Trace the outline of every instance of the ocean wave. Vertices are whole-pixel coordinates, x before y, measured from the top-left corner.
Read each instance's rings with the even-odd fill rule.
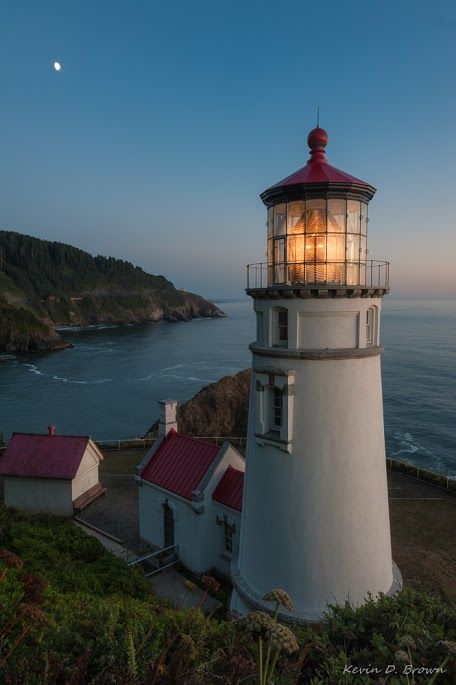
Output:
[[[83,331],[98,330],[111,329],[118,328],[123,324],[116,324],[104,324],[74,325],[70,325],[56,326],[55,329],[56,331],[79,332]]]
[[[411,433],[406,431],[397,431],[392,434],[391,439],[397,443],[396,449],[390,450],[388,455],[401,461],[408,463],[417,467],[426,469],[451,475],[455,472],[454,467],[450,465],[447,457],[438,454],[424,447],[416,441]]]
[[[393,439],[399,443],[397,448],[392,454],[393,457],[408,454],[415,454],[419,452],[419,456],[434,458],[437,456],[432,452],[415,441],[412,434],[408,432],[396,431],[393,435]]]
[[[180,363],[169,367],[165,367],[157,370],[158,372],[167,371],[173,370],[179,368],[183,368],[190,365],[191,364],[185,363]]]
[[[217,378],[216,380],[212,379],[204,379],[196,377],[190,376],[186,377],[185,376],[185,380],[193,381],[195,382],[212,383],[216,382]]]
[[[94,385],[106,383],[114,381],[112,379],[108,379],[86,380],[75,380],[64,377],[59,376],[55,375],[51,379],[66,383],[75,384],[90,385]]]
[[[0,363],[18,363],[16,357],[15,359],[14,355],[6,354],[0,354]]]
[[[28,367],[30,371],[31,372],[37,375],[41,375],[42,376],[46,375],[45,373],[41,371],[33,364],[25,363],[27,364],[23,364],[23,366]]]

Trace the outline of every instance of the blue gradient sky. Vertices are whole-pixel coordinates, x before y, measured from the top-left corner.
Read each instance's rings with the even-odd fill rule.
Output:
[[[315,123],[316,104],[321,106],[320,124],[329,131],[328,158],[332,164],[372,183],[378,190],[370,208],[370,257],[391,259],[395,295],[455,296],[456,110],[456,6],[451,1],[313,2],[303,1],[133,0],[0,1],[0,226],[48,239],[69,242],[88,251],[126,258],[154,273],[163,273],[180,286],[211,297],[238,296],[244,292],[244,264],[263,259],[265,248],[265,211],[257,194],[304,164],[307,158],[306,135]],[[54,59],[63,63],[60,74],[51,69]]]

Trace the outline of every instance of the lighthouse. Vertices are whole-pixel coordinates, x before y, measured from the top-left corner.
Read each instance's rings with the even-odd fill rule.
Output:
[[[389,291],[389,263],[368,259],[368,206],[376,188],[328,164],[325,153],[329,135],[319,126],[308,135],[310,158],[304,167],[260,194],[267,209],[267,263],[247,266],[247,292],[253,299],[256,318],[256,341],[250,345],[252,365],[245,480],[238,558],[232,564],[233,593],[230,607],[242,614],[255,610],[271,610],[263,596],[276,587],[284,590],[292,597],[293,609],[282,614],[282,619],[300,622],[319,620],[329,604],[349,601],[357,607],[370,595],[391,594],[401,588],[401,575],[392,561],[385,453],[381,373],[380,319],[382,299]]]

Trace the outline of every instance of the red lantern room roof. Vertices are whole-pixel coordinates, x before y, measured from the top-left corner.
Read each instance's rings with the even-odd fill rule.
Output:
[[[310,150],[310,158],[305,166],[266,190],[261,195],[261,199],[267,204],[273,204],[277,201],[286,200],[288,195],[295,196],[297,191],[310,190],[327,190],[331,188],[347,191],[357,191],[371,199],[376,189],[368,183],[330,165],[325,156],[325,151],[328,141],[328,133],[318,126],[309,133],[307,140]]]

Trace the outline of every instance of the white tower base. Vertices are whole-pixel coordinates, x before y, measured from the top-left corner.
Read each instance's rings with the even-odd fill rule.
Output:
[[[233,585],[233,589],[230,601],[230,610],[236,612],[242,616],[246,615],[253,611],[262,611],[271,613],[271,603],[265,601],[251,588],[249,588],[241,576],[236,563],[231,566],[231,578]],[[280,621],[286,623],[294,623],[299,625],[303,625],[320,621],[324,612],[300,612],[294,609],[290,612],[282,608],[278,615]],[[392,562],[393,581],[389,591],[383,594],[389,596],[393,596],[402,590],[403,585],[402,576],[398,567],[394,561]],[[369,598],[366,596],[361,604]]]
[[[271,610],[270,605],[261,598],[276,587],[286,590],[293,602],[294,611],[283,617],[300,622],[318,621],[330,604],[342,604],[348,600],[355,606],[362,605],[369,595],[391,594],[401,589],[401,575],[392,562],[385,455],[379,336],[379,317],[381,298],[370,293],[363,297],[300,298],[284,299],[269,297],[254,300],[259,323],[257,342],[251,346],[253,361],[248,430],[246,475],[238,566],[231,569],[234,587],[231,608],[243,614],[254,609]],[[275,342],[276,313],[285,309],[288,315],[288,342],[286,348]],[[278,391],[283,400],[281,430],[272,425],[273,403]],[[370,326],[366,336],[366,319]]]

